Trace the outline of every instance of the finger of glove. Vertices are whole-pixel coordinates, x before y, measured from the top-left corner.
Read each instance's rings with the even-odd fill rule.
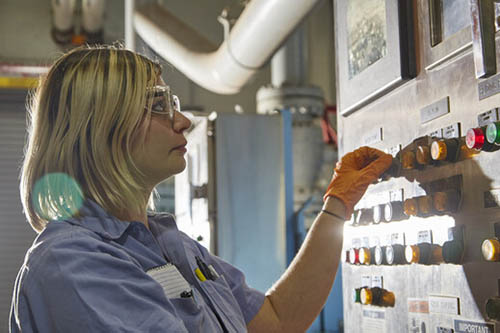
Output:
[[[363,173],[372,176],[374,181],[376,179],[391,166],[393,160],[392,155],[384,153],[380,151],[377,151],[381,153],[378,157],[367,164],[362,170]]]
[[[371,163],[373,161],[377,159],[381,156],[388,155],[383,152],[377,149],[365,146],[359,148],[354,151],[347,154],[342,158],[340,167],[336,168],[336,170],[361,170]]]

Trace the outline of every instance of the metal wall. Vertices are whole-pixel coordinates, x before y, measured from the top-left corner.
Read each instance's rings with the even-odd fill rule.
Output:
[[[465,249],[462,260],[458,263],[382,265],[342,264],[345,332],[500,332],[500,323],[486,318],[485,305],[488,299],[499,296],[500,262],[486,262],[481,253],[482,240],[495,237],[493,224],[500,221],[500,208],[487,202],[485,193],[500,188],[500,152],[479,152],[469,159],[410,170],[403,170],[400,176],[371,185],[357,209],[368,208],[395,200],[407,199],[431,192],[428,183],[460,174],[457,183],[462,195],[461,205],[457,212],[442,214],[434,213],[427,217],[413,216],[403,221],[376,224],[369,222],[364,225],[346,225],[344,233],[344,251],[356,248],[395,244],[414,245],[425,239],[440,247],[454,236],[448,232],[463,227]],[[461,48],[453,45],[441,50],[431,46],[429,4],[435,1],[420,0],[414,2],[415,18],[415,48],[417,63],[417,76],[403,85],[350,114],[338,116],[339,146],[342,155],[366,144],[392,153],[397,146],[407,147],[414,139],[460,123],[462,140],[468,128],[478,127],[478,114],[500,107],[500,94],[492,92],[492,96],[480,99],[480,85],[489,82],[490,90],[498,86],[499,78],[477,79],[475,73],[470,26],[459,33],[465,40],[454,39],[454,43],[463,43]],[[353,291],[358,287],[379,285],[395,294],[395,307],[364,305],[353,300]],[[444,98],[448,98],[447,112],[428,121],[429,107]],[[496,46],[496,62],[499,69],[500,36],[497,31]],[[394,198],[402,191],[402,198]],[[459,49],[454,55],[452,49]]]

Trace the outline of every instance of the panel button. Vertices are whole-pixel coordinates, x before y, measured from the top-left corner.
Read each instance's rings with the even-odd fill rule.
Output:
[[[460,264],[462,261],[464,250],[463,241],[452,240],[451,241],[447,241],[443,244],[442,251],[443,258],[444,262],[449,263],[456,264]]]
[[[408,218],[408,214],[407,216],[404,211],[404,206],[403,202],[399,201],[393,201],[395,202],[390,202],[384,205],[384,218],[386,222],[395,221],[400,221]]]
[[[458,139],[452,138],[450,139],[442,139],[434,141],[431,145],[431,155],[433,160],[443,161],[454,162],[458,159],[459,155],[459,145],[460,143]]]
[[[416,157],[414,152],[412,151],[406,151],[402,153],[401,158],[401,165],[403,169],[414,169],[416,165]]]
[[[421,145],[417,147],[416,152],[416,160],[418,164],[423,165],[427,165],[431,163],[431,151],[428,145]]]
[[[438,192],[433,193],[432,198],[433,196],[433,205],[435,209],[439,212],[445,213],[452,212],[456,212],[460,201],[460,196],[457,190],[449,190],[448,191]]]
[[[368,265],[371,263],[372,257],[371,251],[369,248],[363,247],[359,249],[359,263],[363,265]]]
[[[490,298],[486,303],[485,309],[486,311],[487,317],[491,320],[493,320],[500,321],[500,297],[496,297],[494,298]]]
[[[377,287],[371,288],[362,288],[360,295],[361,303],[367,305],[371,305],[387,307],[394,307],[395,303],[395,298],[394,293],[384,289]]]
[[[500,122],[494,122],[496,123],[491,123],[487,125],[486,130],[486,136],[487,142],[488,142],[492,144],[500,144]]]
[[[376,246],[374,250],[374,260],[376,265],[386,265],[387,263],[385,255],[385,251],[386,247],[384,246]]]
[[[403,245],[399,244],[395,244],[391,245],[387,245],[385,253],[386,257],[386,260],[389,265],[395,265],[404,264],[406,263],[405,258],[405,248]]]
[[[355,248],[351,248],[350,250],[349,257],[349,262],[352,264],[358,264],[360,263],[359,258],[359,249]]]
[[[492,238],[494,239],[487,239],[483,241],[482,246],[482,253],[485,260],[490,261],[500,261],[500,243],[498,239]]]

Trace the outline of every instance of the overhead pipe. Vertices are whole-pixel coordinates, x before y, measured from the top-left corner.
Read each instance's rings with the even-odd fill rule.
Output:
[[[136,9],[134,16],[134,26],[137,33],[154,51],[196,83],[211,91],[222,94],[232,94],[237,93],[256,71],[263,66],[269,58],[303,19],[312,9],[319,0],[308,0],[294,1],[292,6],[289,0],[252,0],[246,7],[235,24],[225,41],[217,48],[161,6],[155,3]]]

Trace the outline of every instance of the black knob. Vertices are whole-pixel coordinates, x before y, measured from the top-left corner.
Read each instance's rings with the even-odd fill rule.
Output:
[[[491,320],[500,320],[500,297],[496,297],[494,298],[490,298],[486,303],[485,309],[486,311],[487,317]]]
[[[405,219],[409,218],[408,217],[404,212],[404,206],[403,202],[399,201],[393,201],[395,202],[390,202],[384,205],[384,215],[385,221],[389,222],[392,221],[399,221]]]
[[[443,259],[445,263],[459,264],[462,262],[464,251],[464,246],[462,241],[454,240],[450,240],[452,241],[447,241],[443,244],[442,251]]]
[[[364,208],[359,210],[356,216],[356,224],[361,225],[366,225],[373,221],[373,209],[371,208]]]
[[[386,260],[389,265],[393,265],[404,264],[405,262],[405,248],[403,245],[399,244],[395,244],[391,245],[388,245],[385,250],[385,254]]]

